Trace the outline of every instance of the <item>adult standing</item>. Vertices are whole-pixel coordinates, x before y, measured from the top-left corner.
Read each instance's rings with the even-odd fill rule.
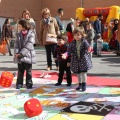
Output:
[[[59,8],[57,12],[57,16],[56,14],[55,18],[58,24],[60,32],[62,33],[64,31],[64,27],[61,19],[62,15],[63,17],[64,11],[62,8]]]
[[[12,56],[11,49],[10,50],[10,45],[11,39],[13,35],[12,34],[12,28],[10,24],[10,19],[7,18],[4,23],[2,29],[2,36],[5,41],[6,41],[9,53],[10,56]]]
[[[103,19],[103,15],[102,14],[98,14],[97,18],[94,23],[94,29],[96,33],[96,39],[97,41],[97,36],[98,34],[102,35],[102,30],[101,25],[102,27],[101,20]],[[94,48],[94,54],[97,55],[97,44]],[[96,44],[96,41],[95,42]]]
[[[102,32],[101,25],[101,21],[103,18],[102,14],[98,14],[98,16],[94,23],[94,29],[96,33],[97,34],[101,34]]]
[[[119,41],[120,44],[120,21],[119,19],[118,25],[117,32],[118,30],[117,34],[118,32],[117,36],[117,40]]]
[[[118,26],[118,22],[119,20],[118,19],[114,19],[114,26],[112,30],[112,36],[110,40],[109,45],[110,49],[115,50],[117,46],[117,36],[118,30],[117,32]]]
[[[47,70],[51,70],[52,68],[52,63],[51,52],[53,55],[56,45],[56,43],[48,42],[46,42],[46,36],[47,34],[51,34],[55,36],[57,36],[57,34],[60,34],[59,28],[57,22],[55,18],[51,17],[50,10],[47,8],[45,8],[43,9],[41,15],[42,13],[42,20],[40,22],[40,45],[44,45],[46,50],[47,62]],[[55,61],[56,65],[57,70],[58,68],[58,61]]]
[[[117,54],[120,55],[120,19],[118,22],[118,27],[117,32],[118,30],[117,35],[117,43],[118,41],[117,46]]]
[[[88,42],[92,50],[93,50],[93,42],[95,35],[95,34],[92,23],[90,22],[89,21],[86,25],[86,31],[87,29],[86,34],[86,39]],[[91,58],[92,58],[92,51],[88,51],[91,53],[89,53]]]
[[[26,19],[30,24],[31,25],[31,29],[34,30],[35,34],[35,46],[38,42],[36,31],[36,27],[35,22],[31,16],[30,12],[26,9],[24,10],[23,10],[22,14],[22,18]]]
[[[31,16],[30,12],[26,9],[24,10],[23,10],[22,14],[22,18],[26,19],[29,23],[30,21],[31,26],[31,30],[32,28],[34,31],[35,27],[35,22]]]

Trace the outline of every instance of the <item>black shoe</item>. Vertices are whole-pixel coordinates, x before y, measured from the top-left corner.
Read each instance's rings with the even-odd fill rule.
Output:
[[[76,90],[80,90],[82,86],[82,84],[80,82],[79,85],[76,89]]]
[[[18,85],[17,84],[16,89],[18,89],[22,88],[22,85]]]
[[[86,89],[86,83],[82,83],[82,91],[85,91]]]
[[[67,86],[71,86],[71,84],[67,84]]]
[[[32,89],[32,85],[28,86],[27,85],[27,89]]]
[[[9,56],[14,56],[11,54],[9,54]]]
[[[57,86],[61,85],[61,83],[56,83],[55,86]]]

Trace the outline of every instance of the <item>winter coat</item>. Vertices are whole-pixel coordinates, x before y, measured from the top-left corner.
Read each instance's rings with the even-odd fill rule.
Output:
[[[101,21],[97,19],[94,23],[94,27],[96,34],[101,34],[102,33],[101,22]]]
[[[80,59],[78,59],[76,45],[76,40],[73,40],[70,45],[68,49],[68,55],[71,55],[71,71],[75,72],[73,73],[78,73],[86,71],[92,68],[92,62],[90,56],[88,52],[89,44],[87,41],[87,39],[86,41],[83,37],[82,42],[80,48]]]
[[[103,39],[99,38],[101,39],[97,39],[97,50],[102,50],[103,46]]]
[[[21,54],[22,56],[23,57],[19,58],[18,59],[19,64],[20,62],[24,62],[30,64],[35,64],[37,62],[36,58],[36,54],[34,48],[35,38],[35,34],[33,30],[29,30],[29,31],[25,37],[24,39],[23,36],[21,32],[19,33],[17,33],[17,40],[15,41],[14,48],[14,54]]]
[[[86,39],[92,48],[93,48],[93,41],[95,37],[95,31],[92,29],[91,29],[87,31],[87,35]]]
[[[55,18],[51,17],[50,18],[50,25],[49,25],[43,22],[45,21],[41,20],[40,23],[40,41],[44,44],[42,45],[47,45],[52,44],[54,43],[46,42],[46,34],[54,34],[55,35],[60,34],[59,28],[57,22]]]
[[[12,30],[12,26],[10,25],[4,24],[2,28],[2,37],[5,38],[5,37],[12,38],[13,37]]]

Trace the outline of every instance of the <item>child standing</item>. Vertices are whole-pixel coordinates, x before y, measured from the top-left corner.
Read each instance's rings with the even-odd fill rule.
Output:
[[[87,71],[92,68],[92,64],[90,56],[88,51],[90,46],[86,39],[84,37],[84,28],[82,27],[79,27],[75,28],[75,29],[73,33],[74,39],[70,45],[69,44],[68,52],[64,53],[62,56],[63,59],[66,59],[67,57],[67,56],[71,55],[71,70],[75,73],[76,73],[78,77],[79,85],[76,89],[77,90],[82,89],[82,91],[85,91],[86,89],[87,75]]]
[[[100,34],[98,34],[97,37],[97,56],[100,57],[101,56],[101,52],[103,47],[103,39],[102,39]]]
[[[93,51],[93,41],[95,36],[95,32],[93,28],[93,26],[91,22],[87,22],[89,23],[86,23],[86,35],[87,33],[86,39],[91,47],[91,48]],[[90,55],[92,59],[92,50],[89,54],[90,54]]]
[[[71,75],[70,66],[70,57],[69,57],[66,59],[62,59],[62,54],[66,52],[68,48],[66,44],[67,39],[66,35],[62,34],[60,35],[58,35],[57,38],[57,44],[54,55],[54,59],[59,61],[59,73],[58,82],[54,85],[58,86],[61,85],[63,79],[64,71],[66,71],[67,77],[67,86],[71,86],[72,79]]]
[[[15,54],[14,60],[16,60],[18,64],[18,73],[16,85],[16,89],[18,89],[22,88],[23,84],[24,71],[26,70],[26,85],[27,89],[31,89],[33,85],[32,78],[32,74],[31,72],[32,68],[32,64],[36,63],[36,54],[34,48],[35,39],[35,35],[34,30],[31,30],[30,27],[30,23],[29,23],[25,20],[24,19],[20,19],[18,22],[18,28],[20,31],[21,32],[17,34],[17,39],[14,46],[14,53],[15,51],[14,56]]]

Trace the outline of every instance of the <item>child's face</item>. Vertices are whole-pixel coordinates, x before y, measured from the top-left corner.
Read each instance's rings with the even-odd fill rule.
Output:
[[[77,40],[81,40],[82,36],[80,32],[79,32],[75,34],[74,35],[74,39]]]
[[[90,25],[88,25],[86,26],[87,30],[88,30],[92,29],[92,26]]]
[[[57,39],[57,45],[59,45],[60,46],[65,44],[65,40],[61,39]]]
[[[26,30],[21,26],[23,25],[18,24],[18,29],[19,31]]]
[[[10,18],[7,23],[8,24],[10,24]]]

